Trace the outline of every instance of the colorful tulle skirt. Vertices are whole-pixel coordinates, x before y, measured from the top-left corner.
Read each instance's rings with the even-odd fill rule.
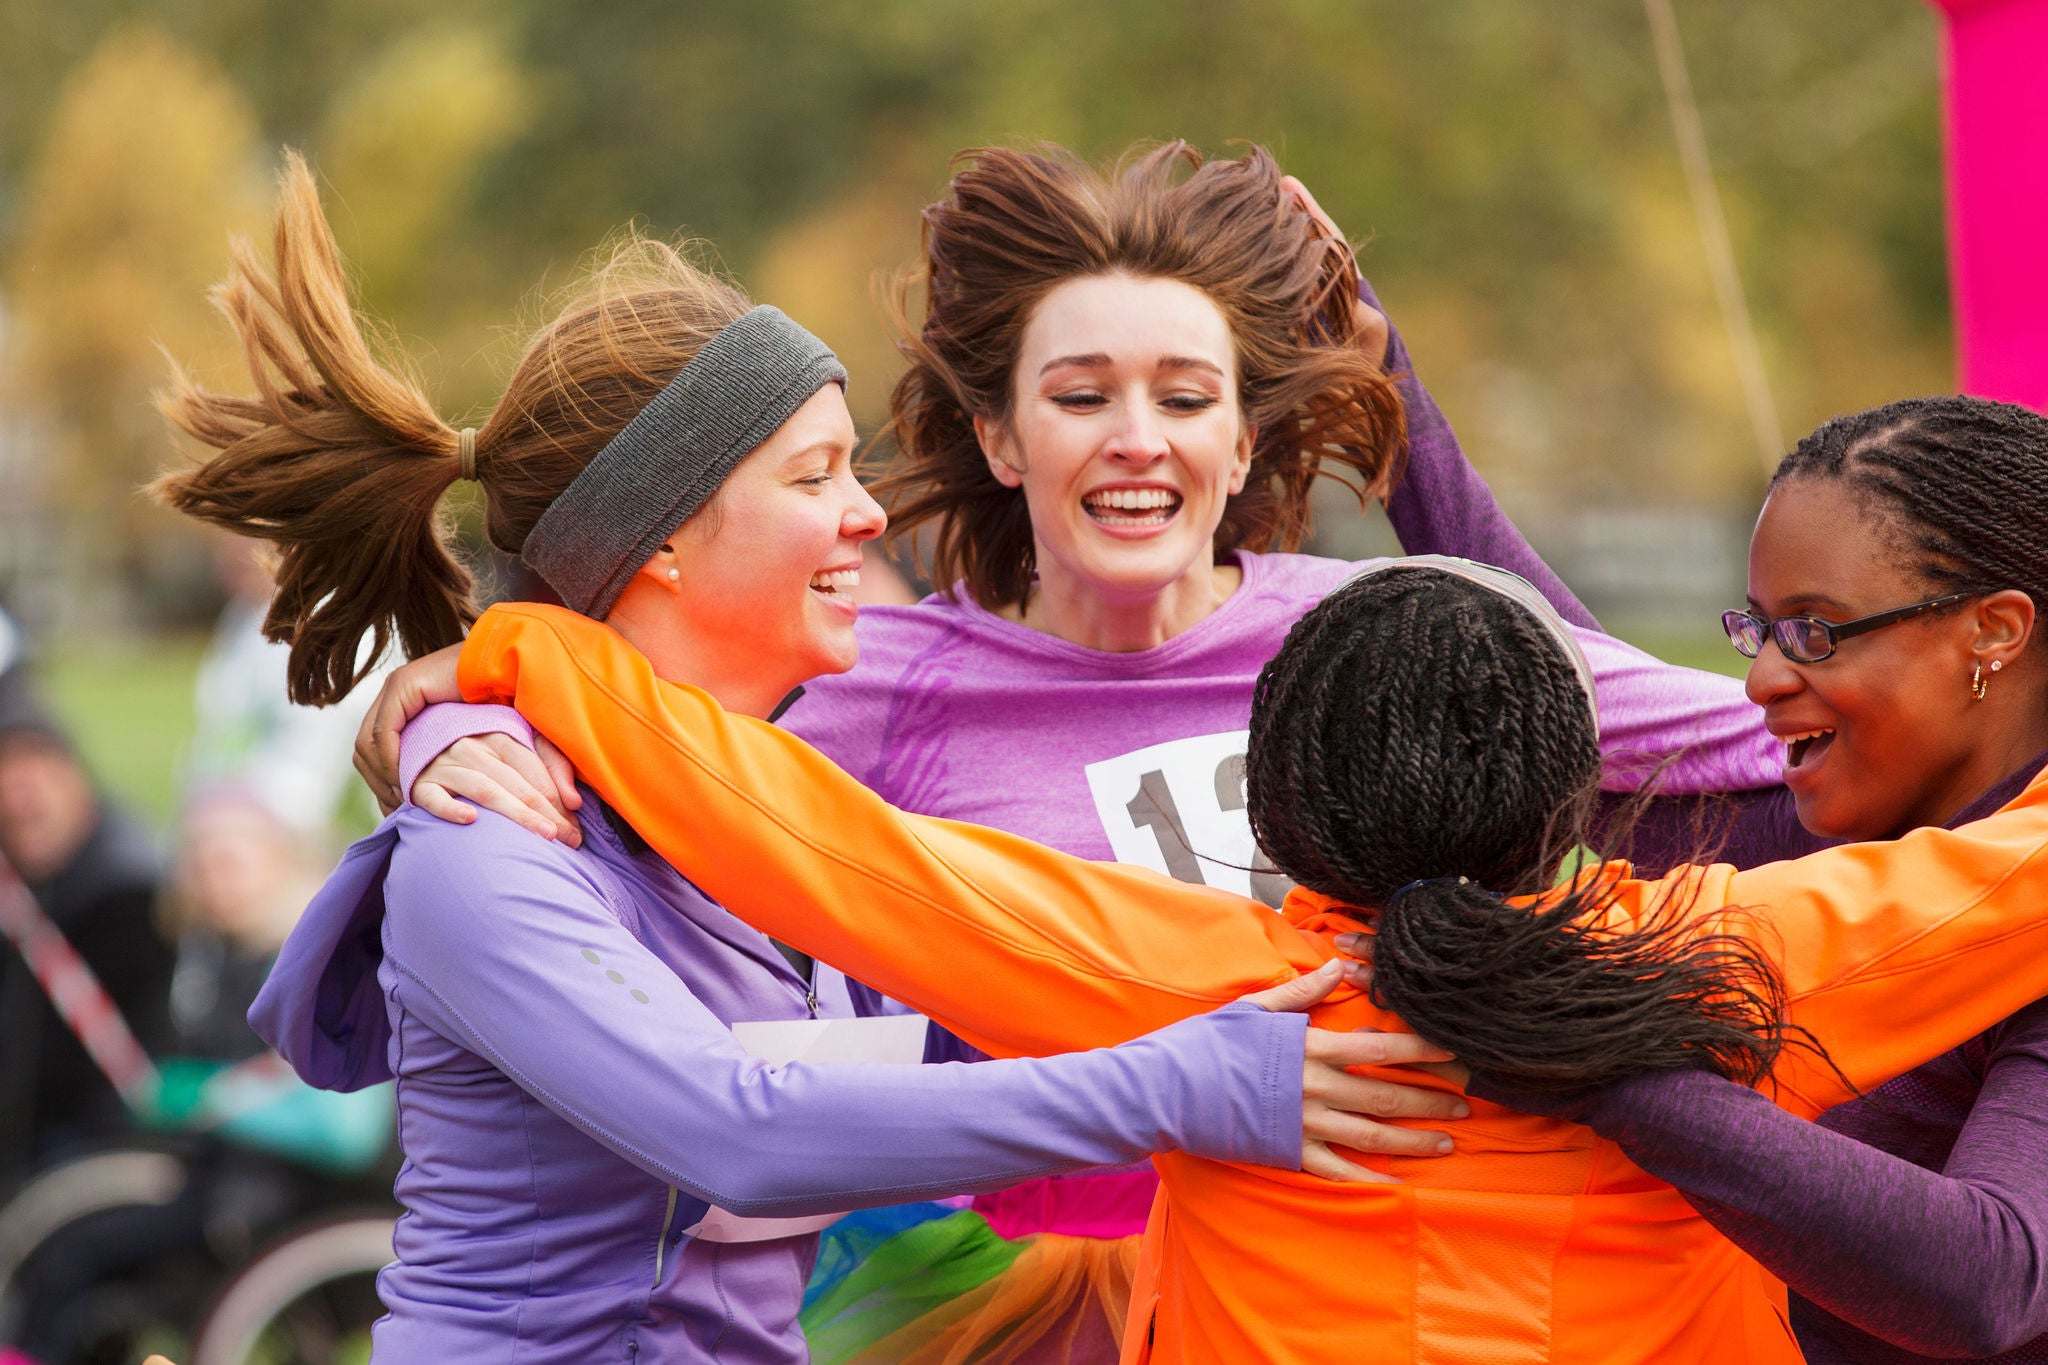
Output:
[[[1120,1352],[1140,1238],[1157,1180],[1147,1165],[1034,1182],[971,1201],[953,1200],[857,1212],[826,1230],[801,1317],[816,1365],[1115,1365]]]

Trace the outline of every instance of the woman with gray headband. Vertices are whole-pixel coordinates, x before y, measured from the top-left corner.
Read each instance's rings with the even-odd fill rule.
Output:
[[[833,1066],[833,1060],[921,1060],[926,1027],[859,985],[742,925],[650,851],[630,824],[592,798],[580,848],[537,839],[494,815],[456,826],[405,808],[352,848],[295,929],[250,1019],[310,1084],[345,1091],[396,1078],[402,1148],[395,1264],[380,1277],[379,1359],[801,1362],[809,1353],[796,1320],[820,1227],[846,1208],[953,1194],[1168,1149],[1370,1179],[1328,1149],[1359,1140],[1380,1088],[1343,1070],[1372,1059],[1442,1057],[1422,1043],[1312,1032],[1298,1013],[1339,981],[1333,969],[1121,1046],[1084,1055],[978,1066]],[[524,556],[569,604],[736,713],[764,716],[805,677],[851,665],[855,611],[843,594],[884,517],[853,476],[843,371],[827,347],[792,321],[655,244],[630,240],[525,351],[501,400],[477,430],[447,427],[413,382],[369,350],[310,174],[294,156],[285,171],[273,272],[244,253],[219,298],[246,346],[257,395],[230,398],[182,381],[165,404],[173,422],[218,452],[158,485],[173,507],[280,547],[279,592],[266,628],[292,645],[292,696],[318,704],[344,695],[394,631],[412,652],[448,644],[476,613],[466,575],[447,550],[437,502],[458,476],[480,482],[493,541]]]

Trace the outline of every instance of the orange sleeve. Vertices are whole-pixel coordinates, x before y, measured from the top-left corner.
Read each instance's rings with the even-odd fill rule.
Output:
[[[1792,1021],[1812,1031],[1850,1084],[1810,1051],[1788,1050],[1777,1069],[1778,1102],[1797,1113],[1814,1115],[1963,1043],[2048,992],[2048,773],[1994,815],[1953,830],[1920,828],[1895,841],[1841,846],[1793,860],[1726,874],[1725,905],[1750,908],[1783,966]]]
[[[1078,859],[1002,832],[898,811],[793,735],[758,720],[730,715],[699,690],[660,681],[643,655],[603,624],[558,608],[500,605],[479,619],[460,658],[465,698],[515,703],[655,849],[737,917],[923,1012],[992,1054],[1040,1055],[1120,1042],[1319,966],[1327,951],[1260,903],[1139,869]]]
[[[496,606],[483,616],[463,652],[460,678],[467,699],[515,703],[659,851],[740,918],[922,1010],[989,1052],[1038,1054],[1118,1042],[1317,966],[1328,949],[1257,903],[1134,868],[1079,860],[1003,832],[898,812],[800,740],[767,724],[727,714],[701,691],[660,682],[643,656],[607,627],[559,608]],[[2048,992],[2048,776],[1999,813],[1957,831],[1919,830],[1896,842],[1847,846],[1756,869],[1695,868],[1692,909],[1705,925],[1758,936],[1783,968],[1792,1022],[1814,1032],[1848,1082],[1815,1054],[1790,1048],[1777,1069],[1778,1102],[1809,1117],[1950,1049]],[[1613,912],[1623,923],[1671,886],[1623,881]]]

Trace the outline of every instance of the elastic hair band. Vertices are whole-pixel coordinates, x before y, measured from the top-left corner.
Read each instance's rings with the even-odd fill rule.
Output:
[[[572,609],[597,618],[607,615],[632,577],[676,530],[715,493],[734,468],[827,383],[846,383],[846,372],[829,347],[778,309],[763,304],[725,327],[601,450],[541,516],[524,542],[520,555]]]
[[[1333,590],[1332,597],[1377,574],[1401,568],[1432,568],[1495,592],[1527,610],[1561,646],[1577,677],[1597,727],[1598,705],[1593,671],[1568,622],[1531,582],[1510,571],[1468,559],[1439,555],[1418,555],[1387,559],[1367,566]]]
[[[476,481],[475,446],[476,430],[465,426],[459,433],[458,461],[459,465],[459,478],[466,480]]]
[[[1398,888],[1387,897],[1388,903],[1422,887],[1444,882],[1453,882],[1459,885],[1470,885],[1470,879],[1462,875],[1458,876],[1442,876],[1418,879],[1409,882]]]

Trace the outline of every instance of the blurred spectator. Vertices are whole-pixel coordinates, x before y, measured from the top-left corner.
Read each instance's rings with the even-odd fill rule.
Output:
[[[142,826],[107,803],[34,688],[17,628],[0,614],[0,854],[99,979],[146,1049],[165,1038],[172,952],[152,920],[160,876],[158,859]],[[121,1131],[128,1126],[120,1100],[54,1010],[12,946],[0,950],[0,1178],[18,1176],[25,1165],[75,1141]]]
[[[238,786],[223,786],[191,794],[184,810],[173,884],[181,931],[170,1002],[178,1049],[181,1054],[232,1062],[247,1059],[263,1049],[244,1017],[301,910],[320,883],[327,865],[322,841],[286,824],[271,807]]]
[[[285,673],[290,646],[265,640],[261,628],[274,591],[264,543],[222,535],[215,549],[214,575],[229,597],[200,666],[195,685],[195,727],[185,783],[192,794],[234,786],[290,829],[318,838],[329,838],[344,797],[356,790],[350,755],[356,730],[378,690],[382,664],[342,702],[324,709],[290,704]]]

